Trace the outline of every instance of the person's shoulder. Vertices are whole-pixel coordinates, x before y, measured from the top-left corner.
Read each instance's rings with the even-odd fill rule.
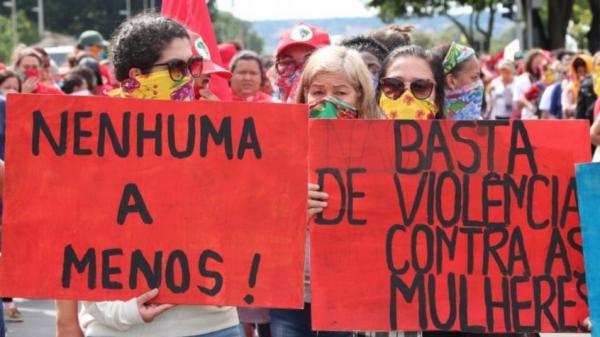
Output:
[[[65,93],[60,89],[54,86],[42,83],[39,83],[38,86],[37,93],[42,94],[55,94],[64,95]]]

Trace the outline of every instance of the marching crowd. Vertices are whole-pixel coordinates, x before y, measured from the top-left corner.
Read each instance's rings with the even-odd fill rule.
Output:
[[[0,158],[4,159],[5,113],[5,97],[11,93],[75,95],[102,95],[130,98],[180,100],[216,100],[220,97],[211,91],[210,83],[218,76],[229,82],[228,98],[235,101],[294,103],[308,104],[311,118],[371,119],[448,119],[452,120],[513,119],[588,119],[591,124],[592,143],[600,145],[600,55],[562,50],[550,51],[535,49],[511,57],[480,55],[470,47],[453,41],[430,50],[411,43],[411,27],[387,26],[360,36],[350,37],[333,44],[328,33],[312,25],[298,24],[283,33],[273,57],[258,54],[233,43],[224,43],[218,47],[225,67],[216,63],[194,43],[196,34],[175,21],[158,15],[144,13],[129,19],[120,25],[108,43],[97,31],[83,32],[66,65],[56,66],[42,47],[26,46],[15,50],[11,66],[0,65]],[[306,262],[305,283],[305,307],[301,310],[277,309],[238,309],[230,307],[148,304],[159,292],[155,289],[128,301],[93,302],[57,301],[57,336],[173,336],[239,337],[244,336],[351,336],[352,332],[315,332],[311,329],[310,285],[309,266]],[[328,194],[310,183],[307,205],[309,218],[320,212],[327,206]],[[11,299],[3,299],[6,321],[23,321],[22,316]],[[425,336],[453,336],[453,333],[423,332]]]

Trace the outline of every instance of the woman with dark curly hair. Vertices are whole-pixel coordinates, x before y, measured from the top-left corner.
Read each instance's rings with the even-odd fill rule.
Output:
[[[112,96],[154,99],[190,100],[194,98],[192,79],[200,76],[202,69],[202,58],[193,57],[188,34],[185,28],[175,21],[155,14],[144,13],[134,17],[122,23],[113,36],[112,43],[113,47],[112,56],[117,79],[121,82],[121,88],[112,92]],[[235,308],[229,307],[158,304],[150,303],[158,294],[158,289],[153,289],[128,301],[82,302],[82,309],[79,315],[81,326],[88,337],[112,336],[121,337],[137,336],[158,337],[243,337],[243,332],[240,326]],[[56,317],[69,319],[73,308],[78,307],[71,301],[59,303]]]

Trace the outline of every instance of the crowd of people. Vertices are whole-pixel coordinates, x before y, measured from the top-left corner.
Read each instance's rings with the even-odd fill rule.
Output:
[[[531,50],[511,57],[479,55],[473,48],[453,41],[430,50],[411,43],[411,27],[387,26],[364,35],[351,37],[333,44],[328,33],[312,25],[298,24],[283,33],[273,57],[258,54],[233,43],[223,43],[219,48],[224,64],[219,65],[194,47],[194,34],[174,20],[147,13],[127,19],[114,33],[109,43],[95,30],[82,33],[64,71],[60,72],[43,48],[32,46],[15,50],[11,66],[0,67],[0,158],[4,159],[4,97],[11,93],[78,95],[103,95],[129,98],[160,99],[187,101],[220,99],[211,89],[211,82],[216,75],[229,81],[229,99],[237,101],[292,103],[308,104],[310,118],[448,120],[565,119],[586,119],[590,121],[593,144],[600,145],[600,99],[600,52],[593,56],[585,52]],[[93,302],[57,301],[57,332],[58,336],[204,336],[208,337],[275,336],[350,336],[352,332],[313,332],[310,321],[310,272],[307,258],[305,276],[305,305],[302,310],[280,309],[236,309],[231,307],[148,304],[159,292],[155,289],[128,301]],[[310,183],[307,201],[309,219],[327,207],[328,194],[316,185]],[[10,299],[3,299],[6,320],[23,320],[22,316]]]

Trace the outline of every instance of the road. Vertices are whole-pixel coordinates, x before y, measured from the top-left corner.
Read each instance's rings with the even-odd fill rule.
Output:
[[[8,337],[55,337],[55,316],[56,312],[54,306],[54,302],[47,300],[30,300],[16,299],[17,306],[24,316],[24,322],[16,323],[6,323]],[[542,337],[590,337],[590,334],[542,334]]]

